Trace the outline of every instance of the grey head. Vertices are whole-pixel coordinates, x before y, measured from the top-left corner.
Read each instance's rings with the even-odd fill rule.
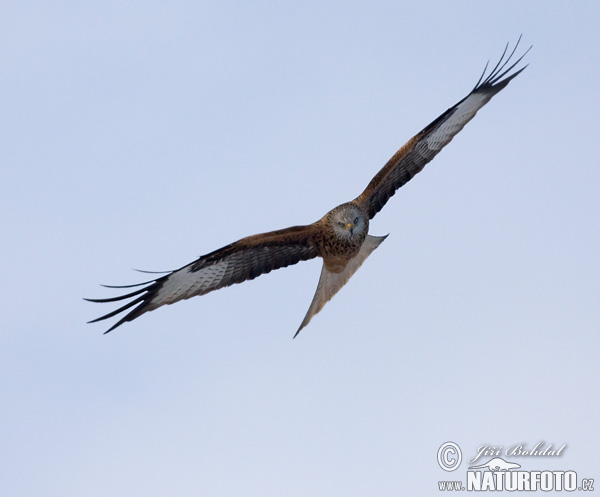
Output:
[[[335,208],[326,215],[329,224],[337,238],[345,241],[364,240],[368,231],[369,222],[367,218],[361,210],[355,205],[351,203],[346,203]]]

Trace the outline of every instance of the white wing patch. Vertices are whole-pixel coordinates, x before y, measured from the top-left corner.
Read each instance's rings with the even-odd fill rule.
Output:
[[[194,272],[190,271],[191,267],[187,266],[173,273],[168,277],[149,304],[148,310],[155,309],[166,304],[171,304],[178,301],[207,293],[218,287],[225,276],[229,265],[228,261],[224,260]]]
[[[428,136],[425,143],[430,150],[437,152],[450,142],[455,135],[462,130],[462,129],[491,98],[493,95],[484,92],[478,93],[476,92],[471,94],[462,102],[457,107],[450,117]]]

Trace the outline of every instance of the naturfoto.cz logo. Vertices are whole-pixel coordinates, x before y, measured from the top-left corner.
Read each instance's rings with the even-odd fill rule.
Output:
[[[512,447],[503,452],[501,447],[496,447],[485,445],[479,447],[475,456],[468,461],[471,465],[466,470],[466,481],[438,481],[438,487],[439,491],[503,491],[553,491],[594,491],[594,480],[590,478],[581,479],[578,484],[578,474],[574,471],[551,471],[523,470],[521,464],[504,458],[508,455],[515,457],[523,456],[554,457],[559,457],[565,448],[566,444],[557,449],[552,448],[552,444],[545,446],[545,442],[540,442],[531,449],[527,449],[524,443]],[[445,471],[454,471],[458,469],[462,460],[462,452],[458,444],[451,442],[446,442],[439,447],[437,457],[439,466]]]

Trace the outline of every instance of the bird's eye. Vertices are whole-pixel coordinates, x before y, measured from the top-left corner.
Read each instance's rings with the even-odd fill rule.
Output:
[[[338,223],[340,227],[344,228],[345,226],[346,225],[342,222],[340,222]]]
[[[354,224],[357,224],[359,219],[357,216],[354,220]]]

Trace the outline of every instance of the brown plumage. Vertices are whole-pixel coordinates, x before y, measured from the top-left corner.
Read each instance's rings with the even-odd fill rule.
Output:
[[[156,308],[248,280],[277,269],[318,257],[323,258],[323,267],[317,290],[310,307],[295,336],[350,278],[366,259],[386,238],[368,235],[369,222],[396,191],[422,169],[475,116],[476,112],[523,70],[526,66],[508,76],[529,50],[506,69],[518,46],[518,41],[511,54],[505,59],[508,45],[497,65],[484,80],[485,70],[475,87],[468,95],[436,119],[399,149],[355,200],[338,206],[314,223],[247,237],[201,257],[188,265],[145,283],[123,286],[108,286],[112,288],[139,288],[127,294],[107,299],[85,299],[94,302],[115,302],[132,298],[129,302],[116,310],[89,322],[95,322],[109,318],[134,307],[105,333]]]

